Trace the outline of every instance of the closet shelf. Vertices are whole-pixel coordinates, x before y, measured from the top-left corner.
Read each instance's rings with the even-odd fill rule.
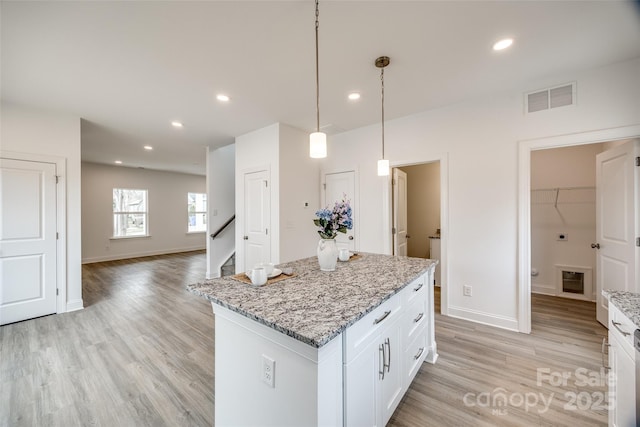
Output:
[[[591,186],[580,186],[576,187],[559,187],[553,188],[531,189],[531,204],[553,204],[556,209],[559,204],[562,204],[595,203],[595,187]]]

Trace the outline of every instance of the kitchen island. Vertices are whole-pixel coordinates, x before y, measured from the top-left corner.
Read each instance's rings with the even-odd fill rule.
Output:
[[[189,285],[189,291],[211,300],[215,317],[215,425],[306,426],[385,425],[423,362],[435,363],[437,356],[434,330],[433,271],[437,262],[423,259],[370,254],[361,254],[348,262],[339,262],[335,272],[320,272],[316,257],[283,264],[278,268],[291,268],[294,276],[258,288],[229,277]]]

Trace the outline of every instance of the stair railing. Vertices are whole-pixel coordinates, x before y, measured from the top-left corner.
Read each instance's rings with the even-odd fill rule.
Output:
[[[231,218],[224,223],[218,230],[210,235],[212,239],[214,239],[227,227],[236,219],[235,213]]]

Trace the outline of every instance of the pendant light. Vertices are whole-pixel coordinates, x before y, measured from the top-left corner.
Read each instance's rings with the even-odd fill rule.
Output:
[[[389,160],[386,160],[384,154],[384,68],[390,63],[390,59],[386,56],[382,56],[375,60],[375,66],[379,68],[381,73],[380,77],[381,81],[381,117],[382,139],[382,159],[378,160],[377,167],[377,171],[378,176],[388,176],[390,172]]]
[[[316,77],[316,132],[310,133],[310,158],[323,158],[327,157],[326,133],[320,132],[319,94],[319,56],[318,39],[319,17],[319,0],[315,0],[315,55],[316,65],[315,69]]]

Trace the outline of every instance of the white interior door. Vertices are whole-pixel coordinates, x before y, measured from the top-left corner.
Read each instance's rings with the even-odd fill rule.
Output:
[[[608,317],[607,301],[601,294],[602,288],[635,292],[640,292],[636,279],[636,260],[640,249],[636,247],[638,200],[638,168],[635,160],[640,154],[640,141],[634,141],[615,147],[596,156],[596,226],[597,272],[596,276],[597,320],[606,326]]]
[[[54,164],[19,160],[0,159],[0,325],[56,313],[56,181]]]
[[[336,240],[338,247],[348,247],[350,251],[357,251],[357,246],[356,235],[355,231],[358,226],[355,215],[357,211],[355,185],[355,171],[345,171],[347,172],[329,173],[324,175],[324,194],[323,207],[328,206],[330,210],[336,202],[341,200],[346,196],[346,200],[350,200],[350,204],[352,208],[353,226],[352,230],[348,230],[346,234],[338,233]]]
[[[270,240],[270,197],[269,178],[268,171],[261,171],[244,174],[244,270],[252,269],[258,263],[271,261]]]
[[[405,172],[397,168],[393,168],[393,223],[394,255],[401,256],[407,256],[407,238],[409,237],[407,233],[407,176]]]

